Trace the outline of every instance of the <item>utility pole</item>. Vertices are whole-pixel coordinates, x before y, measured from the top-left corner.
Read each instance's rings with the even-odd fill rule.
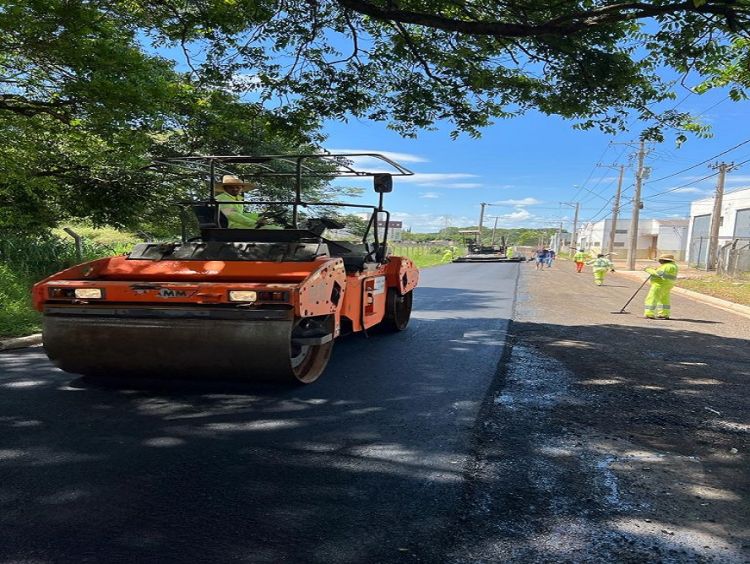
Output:
[[[497,226],[498,221],[499,217],[497,216],[493,219],[495,219],[494,225],[493,227],[491,241],[490,246],[494,245],[495,237]]]
[[[560,225],[558,231],[557,245],[556,252],[558,254],[560,254],[563,245],[562,238],[563,223],[561,220]]]
[[[642,203],[640,198],[644,169],[643,165],[645,156],[645,142],[641,140],[638,155],[638,168],[636,174],[635,190],[633,200],[633,209],[630,228],[629,239],[629,245],[627,257],[627,270],[635,270],[635,266],[637,250],[639,221],[639,214]]]
[[[571,237],[571,248],[574,252],[576,248],[577,238],[577,229],[579,213],[580,203],[578,202],[560,202],[560,204],[569,206],[575,208],[575,211],[573,223],[573,229]]]
[[[481,208],[479,221],[478,228],[478,239],[477,244],[481,246],[482,246],[482,230],[485,207],[489,204],[485,203],[481,203]]]
[[[625,165],[620,165],[620,171],[618,183],[612,209],[612,215],[609,241],[608,246],[608,251],[610,258],[614,251],[614,247],[618,217],[622,184],[623,182]]]
[[[727,172],[732,168],[733,164],[722,163],[713,166],[712,168],[718,168],[719,172],[714,200],[714,205],[711,220],[709,244],[708,251],[707,270],[713,270],[717,269],[718,257],[719,230],[721,222],[722,203],[724,190],[725,177]]]
[[[607,249],[610,256],[614,253],[614,244],[616,236],[617,224],[619,212],[622,187],[625,165],[611,164],[613,165],[596,165],[604,168],[619,169],[619,177],[617,189],[614,198],[611,215],[611,224]]]

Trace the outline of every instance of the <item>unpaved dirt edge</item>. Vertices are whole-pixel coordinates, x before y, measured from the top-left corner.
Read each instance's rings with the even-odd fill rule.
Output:
[[[517,305],[530,297],[527,293],[517,295],[505,345],[495,377],[487,390],[474,427],[470,461],[465,467],[465,488],[450,529],[442,541],[442,561],[456,563],[511,561],[528,562],[645,562],[750,562],[740,544],[721,535],[716,519],[705,517],[700,528],[694,528],[686,522],[676,528],[669,517],[693,511],[698,502],[686,504],[674,501],[685,475],[701,476],[702,459],[662,449],[644,449],[641,444],[629,441],[625,428],[620,433],[566,417],[564,412],[580,410],[598,402],[598,398],[581,390],[575,363],[548,353],[544,339],[516,320]],[[514,398],[534,397],[534,386],[552,381],[552,405],[513,405]]]

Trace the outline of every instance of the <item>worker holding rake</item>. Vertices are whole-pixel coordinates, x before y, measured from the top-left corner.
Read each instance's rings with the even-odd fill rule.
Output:
[[[660,266],[656,269],[651,267],[644,269],[650,276],[650,289],[645,301],[645,309],[644,316],[649,319],[669,319],[671,314],[670,293],[676,282],[678,271],[674,255],[668,254],[664,254],[659,257]]]

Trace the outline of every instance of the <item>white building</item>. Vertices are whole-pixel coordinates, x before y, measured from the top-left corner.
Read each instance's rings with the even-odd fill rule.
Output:
[[[571,244],[571,240],[572,234],[568,232],[555,232],[551,237],[549,245],[549,248],[557,252],[567,252]]]
[[[736,239],[750,240],[750,188],[744,188],[728,192],[723,195],[719,231],[719,247]],[[690,211],[690,219],[687,261],[700,267],[705,267],[708,253],[708,244],[711,226],[711,217],[714,205],[714,197],[692,201]]]
[[[639,225],[636,249],[636,259],[653,259],[662,254],[674,254],[678,261],[684,259],[687,246],[688,219],[640,219]],[[611,218],[597,222],[585,223],[578,229],[577,246],[591,253],[607,252],[612,224]],[[618,219],[615,229],[615,236],[613,250],[616,258],[623,259],[627,257],[629,244],[630,219]]]

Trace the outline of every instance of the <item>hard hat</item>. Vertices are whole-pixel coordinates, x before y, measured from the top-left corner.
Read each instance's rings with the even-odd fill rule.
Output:
[[[674,262],[675,258],[673,254],[663,254],[659,256],[658,260],[661,261],[669,261]]]

